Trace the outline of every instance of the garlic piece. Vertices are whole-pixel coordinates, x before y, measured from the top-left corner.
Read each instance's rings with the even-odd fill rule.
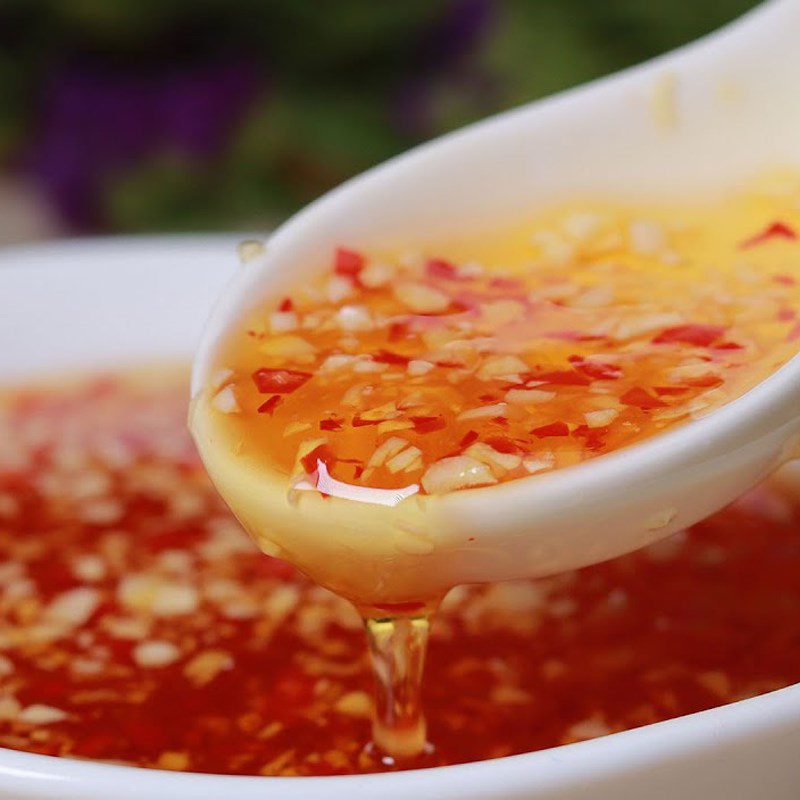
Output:
[[[450,297],[439,290],[422,283],[414,282],[400,282],[394,288],[394,294],[397,299],[410,310],[418,314],[437,313],[445,311],[450,305]]]
[[[494,484],[497,480],[487,465],[471,457],[464,455],[444,458],[430,465],[421,479],[421,483],[427,494],[441,494],[454,490]]]
[[[597,428],[604,427],[612,422],[619,414],[618,409],[609,408],[586,412],[584,415],[588,427]]]

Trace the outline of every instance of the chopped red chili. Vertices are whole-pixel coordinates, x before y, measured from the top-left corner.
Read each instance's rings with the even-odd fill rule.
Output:
[[[383,349],[376,352],[373,356],[373,360],[382,363],[397,365],[405,365],[411,360],[410,357],[394,352]]]
[[[721,350],[740,350],[744,349],[744,345],[731,341],[724,341],[714,345],[714,349]]]
[[[337,460],[336,455],[327,443],[322,443],[313,449],[299,460],[307,474],[311,474],[317,471],[319,461],[323,462],[329,470],[333,467]]]
[[[408,418],[414,425],[414,430],[418,433],[428,433],[443,429],[447,427],[446,420],[440,416],[412,416]]]
[[[522,288],[523,284],[522,280],[516,278],[500,277],[494,277],[489,281],[489,285],[491,288],[505,290],[518,290]]]
[[[463,436],[459,443],[459,448],[465,448],[474,443],[478,440],[479,434],[474,430],[470,430]]]
[[[786,224],[780,221],[776,221],[767,226],[765,229],[748,239],[744,241],[739,245],[740,249],[747,249],[763,243],[771,239],[780,238],[778,239],[797,240],[797,235],[793,228]]]
[[[341,420],[333,418],[324,419],[319,421],[319,427],[321,430],[336,431],[341,430],[343,424]]]
[[[516,454],[520,452],[520,449],[515,442],[506,436],[495,435],[486,437],[485,442],[487,444],[499,452],[511,454]]]
[[[392,342],[396,341],[407,336],[409,332],[407,323],[403,322],[394,322],[389,326],[388,335],[388,340]]]
[[[686,386],[654,386],[653,391],[660,396],[675,396],[687,393],[690,389]]]
[[[278,369],[260,368],[254,372],[252,376],[258,390],[262,394],[271,393],[288,394],[298,389],[312,377],[311,373],[288,369]]]
[[[724,332],[725,328],[721,326],[702,324],[686,324],[666,329],[653,338],[653,342],[658,344],[667,343],[682,343],[691,344],[703,347],[708,347],[721,337]]]
[[[355,251],[342,247],[338,247],[335,252],[334,259],[334,271],[340,275],[354,277],[362,270],[365,264],[365,260],[363,255]]]
[[[373,426],[389,420],[389,418],[373,419],[364,419],[359,415],[355,415],[352,420],[352,426],[358,428],[358,427]]]
[[[658,408],[665,407],[667,404],[640,387],[634,387],[626,392],[620,397],[620,401],[625,405],[634,406],[644,410],[648,410]]]
[[[593,452],[602,448],[604,444],[604,439],[608,431],[606,427],[598,428],[591,428],[587,425],[583,424],[575,428],[572,434],[583,439],[587,448]]]
[[[558,421],[532,429],[530,433],[538,438],[557,437],[569,436],[569,426],[564,422]]]
[[[595,361],[588,361],[579,356],[570,356],[568,360],[574,365],[575,369],[594,379],[601,380],[617,380],[622,376],[623,372],[621,368],[616,365]]]
[[[281,401],[281,395],[273,395],[267,400],[260,405],[259,405],[257,410],[259,414],[267,414],[271,416],[274,413],[275,409]]]
[[[456,267],[451,262],[438,258],[428,259],[425,266],[427,274],[433,278],[449,280],[459,280],[461,277]]]
[[[552,331],[543,335],[543,338],[558,340],[582,342],[599,341],[607,337],[597,334],[592,334],[578,331],[568,330],[563,331]]]

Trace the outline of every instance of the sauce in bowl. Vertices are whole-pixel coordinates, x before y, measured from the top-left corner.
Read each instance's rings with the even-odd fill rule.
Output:
[[[86,375],[67,385],[8,387],[0,402],[0,746],[40,753],[162,768],[231,774],[321,775],[379,771],[392,768],[362,746],[369,736],[372,684],[359,617],[348,603],[314,585],[287,564],[259,552],[213,491],[185,429],[187,384],[180,373],[154,371],[148,374]],[[543,580],[456,588],[433,620],[424,697],[434,751],[403,763],[405,767],[440,766],[522,753],[656,722],[780,688],[800,680],[800,504],[796,497],[766,485],[686,533],[613,561]]]

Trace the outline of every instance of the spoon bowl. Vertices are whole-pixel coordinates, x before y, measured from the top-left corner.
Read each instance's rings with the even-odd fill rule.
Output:
[[[513,219],[576,196],[601,195],[633,202],[730,192],[760,173],[779,167],[800,167],[800,97],[792,83],[800,71],[800,1],[772,0],[731,26],[695,44],[618,75],[479,123],[403,155],[349,182],[303,210],[274,233],[264,254],[247,263],[228,286],[207,325],[193,368],[193,395],[203,396],[220,339],[246,311],[311,276],[335,246],[391,247]],[[631,447],[573,467],[492,486],[437,496],[414,496],[391,509],[340,499],[307,498],[301,516],[281,487],[220,450],[209,422],[195,405],[194,432],[208,469],[223,494],[267,552],[292,560],[316,580],[354,599],[393,602],[440,595],[459,583],[542,576],[608,559],[672,534],[717,510],[797,454],[800,443],[800,358],[795,358],[748,393],[705,417]]]

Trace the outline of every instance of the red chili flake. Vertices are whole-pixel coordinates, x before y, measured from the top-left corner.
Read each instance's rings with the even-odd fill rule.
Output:
[[[365,258],[358,252],[344,248],[338,247],[335,252],[334,265],[334,270],[337,274],[347,276],[354,277],[358,275],[365,263]]]
[[[724,382],[722,378],[712,374],[701,376],[695,378],[685,379],[685,383],[690,386],[708,388],[719,386]]]
[[[575,369],[594,379],[603,380],[614,380],[619,379],[622,375],[622,369],[615,365],[601,362],[589,361],[585,361],[582,357],[574,355],[567,359],[574,364]]]
[[[316,447],[303,457],[300,461],[306,473],[311,474],[317,470],[317,462],[322,461],[326,466],[330,470],[337,460],[336,456],[332,449],[325,442]]]
[[[479,395],[479,400],[480,400],[486,403],[491,403],[497,400],[497,396],[490,394]]]
[[[364,466],[361,464],[359,464],[354,466],[354,479],[359,479],[362,475],[364,471]]]
[[[747,249],[765,242],[773,238],[781,238],[789,240],[797,240],[797,233],[787,224],[780,221],[776,221],[767,226],[764,230],[740,243],[739,249]]]
[[[744,346],[738,343],[731,341],[724,341],[714,345],[714,349],[719,350],[739,350],[744,349]]]
[[[634,406],[644,410],[665,407],[667,404],[650,394],[645,390],[639,387],[634,387],[626,392],[620,397],[620,401],[625,405]]]
[[[653,391],[660,396],[670,396],[684,394],[690,390],[684,386],[654,386]]]
[[[463,279],[460,275],[455,265],[441,258],[428,259],[425,266],[427,273],[430,277],[449,280],[458,280]]]
[[[579,331],[566,330],[564,331],[554,331],[543,334],[544,338],[567,341],[574,341],[578,342],[591,341],[598,341],[607,338],[601,335],[584,333]]]
[[[287,312],[293,310],[293,300],[289,297],[285,297],[278,306],[278,310],[281,312]]]
[[[508,424],[508,417],[502,416],[493,417],[490,421],[495,423],[501,426],[506,427]]]
[[[444,313],[450,315],[460,314],[464,313],[470,310],[470,306],[458,300],[453,300],[450,304],[448,308]]]
[[[553,423],[548,424],[532,429],[530,433],[538,438],[554,437],[569,436],[569,426],[564,422],[558,421]]]
[[[446,422],[444,418],[439,416],[412,416],[408,418],[413,422],[415,432],[425,434],[446,428]]]
[[[717,340],[724,332],[724,327],[704,324],[687,324],[666,329],[652,339],[653,343],[659,344],[664,343],[684,343],[707,347]]]
[[[358,416],[354,416],[351,423],[353,427],[361,427],[373,425],[377,425],[388,420],[382,419],[370,420],[366,420]]]
[[[596,428],[592,428],[584,424],[579,426],[573,431],[573,435],[584,439],[584,443],[587,449],[594,451],[602,449],[604,445],[604,437],[608,432],[608,427]]]
[[[508,436],[490,436],[485,439],[485,443],[487,444],[497,451],[502,453],[515,454],[521,450]]]
[[[410,358],[404,355],[394,352],[382,349],[373,356],[373,360],[377,362],[398,365],[406,365],[410,360]]]
[[[797,280],[792,276],[784,274],[779,274],[772,277],[776,283],[787,286],[793,286],[797,284]]]
[[[380,604],[374,604],[373,608],[393,614],[405,614],[424,609],[425,605],[423,602],[411,601],[392,603]]]
[[[342,421],[334,418],[330,418],[319,421],[319,427],[321,430],[336,431],[340,430],[342,427]]]
[[[796,317],[796,311],[788,308],[785,308],[778,311],[777,318],[778,321],[793,321]]]
[[[583,386],[588,385],[592,382],[588,377],[573,370],[557,370],[536,374],[533,377],[537,380],[552,384],[561,385],[568,385]]]
[[[261,368],[253,373],[252,377],[259,392],[263,394],[270,393],[286,394],[294,392],[312,377],[312,373],[286,369],[277,369]]]
[[[257,412],[260,414],[269,414],[271,417],[276,407],[282,400],[281,396],[276,394],[272,396],[258,407]]]
[[[459,443],[459,448],[465,448],[477,441],[480,435],[474,430],[470,430],[464,435]]]
[[[395,322],[390,325],[388,332],[388,340],[393,342],[405,337],[409,332],[407,322]]]
[[[489,280],[489,285],[491,288],[508,290],[514,290],[522,288],[523,284],[521,279],[501,277],[496,277]]]
[[[465,365],[461,362],[440,360],[434,362],[436,366],[447,368],[459,368]]]

